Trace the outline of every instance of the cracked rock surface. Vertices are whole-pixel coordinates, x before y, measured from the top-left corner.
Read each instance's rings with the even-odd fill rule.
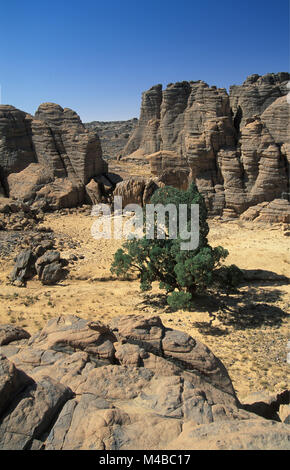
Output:
[[[185,333],[164,327],[159,317],[134,314],[113,319],[109,325],[84,320],[73,315],[61,316],[49,321],[42,331],[31,337],[6,326],[1,331],[2,345],[0,349],[0,449],[21,449],[72,450],[91,449],[100,450],[155,449],[289,449],[290,432],[286,417],[287,412],[286,393],[280,401],[284,424],[279,417],[267,419],[255,413],[255,403],[242,405],[235,394],[230,377],[220,360],[205,346]],[[272,396],[273,410],[279,407]]]

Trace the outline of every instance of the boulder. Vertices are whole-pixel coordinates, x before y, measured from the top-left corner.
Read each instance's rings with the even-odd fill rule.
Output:
[[[288,404],[282,405],[284,404],[280,405],[278,414],[281,421],[289,425],[290,423],[290,405]]]
[[[103,202],[103,196],[102,185],[94,180],[95,179],[91,179],[91,181],[86,185],[86,189],[87,199],[89,203],[93,205],[96,204]]]
[[[68,388],[48,377],[42,379],[37,383],[33,383],[25,388],[8,410],[1,422],[0,427],[0,450],[24,450],[30,447],[34,439],[39,439],[49,427],[66,401],[73,396],[69,388]]]
[[[51,349],[66,352],[74,352],[78,350],[84,351],[95,356],[96,358],[111,362],[114,356],[114,348],[113,344],[115,340],[115,336],[109,328],[97,322],[88,322],[73,315],[68,315],[55,318],[50,321],[42,331],[30,339],[29,345],[38,349]]]
[[[62,264],[57,262],[52,262],[52,263],[45,265],[42,271],[40,278],[42,284],[47,285],[52,285],[62,280],[66,277],[66,272],[63,268]]]
[[[40,245],[38,245],[33,249],[27,249],[20,252],[15,259],[15,264],[10,276],[10,281],[15,284],[25,286],[26,281],[32,278],[36,273],[43,284],[48,285],[54,284],[65,278],[67,274],[67,270],[63,267],[68,264],[66,260],[61,259],[60,252],[51,249],[54,244],[52,240],[43,240]]]
[[[14,267],[10,275],[10,279],[12,282],[19,281],[24,284],[28,278],[29,279],[35,275],[35,257],[31,249],[27,249],[22,251],[18,254],[16,258]]]
[[[22,328],[18,327],[8,324],[1,324],[0,327],[0,346],[6,345],[14,341],[17,341],[30,338],[30,334],[25,330]]]
[[[43,330],[30,338],[27,345],[19,342],[16,347],[2,345],[0,351],[9,353],[9,360],[2,355],[0,362],[0,414],[0,449],[85,450],[107,450],[227,449],[289,449],[289,427],[286,419],[284,423],[265,418],[247,409],[237,398],[226,370],[223,365],[208,348],[186,334],[165,327],[158,316],[132,315],[113,319],[110,325],[85,320],[72,315],[67,315],[50,320]],[[276,397],[275,402],[281,415],[286,414],[281,407],[290,401],[286,392]]]
[[[32,379],[27,376],[23,371],[17,369],[14,364],[7,359],[4,355],[0,353],[0,420],[1,417],[15,397],[24,389],[26,385],[31,383]]]
[[[113,193],[114,196],[122,197],[122,204],[123,208],[129,204],[139,204],[141,207],[143,204],[143,195],[145,188],[146,184],[146,180],[142,178],[135,178],[131,178],[117,183],[116,187]]]
[[[7,181],[9,188],[9,194],[11,198],[21,200],[25,202],[32,202],[35,198],[38,191],[44,186],[49,183],[53,181],[53,177],[49,169],[37,163],[32,163],[22,170],[16,173],[12,173],[7,177]]]
[[[151,197],[155,191],[159,186],[159,182],[152,179],[141,178],[135,177],[130,178],[117,183],[115,189],[114,187],[113,196],[122,197],[122,207],[124,208],[130,204],[137,204],[142,207],[146,204],[150,202]]]

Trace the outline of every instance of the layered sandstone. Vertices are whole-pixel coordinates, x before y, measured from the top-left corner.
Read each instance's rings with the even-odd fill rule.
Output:
[[[263,76],[256,74],[249,76],[241,86],[234,85],[230,87],[230,95],[231,105],[236,123],[243,127],[247,118],[262,114],[269,106],[279,98],[287,94],[287,83],[289,80],[289,73],[282,72],[275,74],[270,73]]]
[[[252,206],[277,199],[289,200],[289,163],[290,159],[289,128],[289,105],[286,97],[289,74],[279,73],[262,76],[252,75],[240,86],[231,86],[229,95],[225,89],[209,86],[203,81],[169,84],[165,90],[158,84],[142,94],[140,120],[130,127],[136,126],[122,153],[124,159],[138,159],[139,166],[146,159],[150,164],[153,183],[142,178],[123,182],[113,181],[107,173],[107,163],[103,160],[100,141],[94,126],[85,127],[76,112],[52,103],[45,103],[40,106],[34,117],[11,106],[0,106],[0,195],[21,200],[41,210],[76,206],[84,202],[94,203],[110,201],[112,194],[122,196],[124,201],[146,203],[154,188],[167,184],[186,190],[190,181],[195,181],[199,190],[203,193],[211,215],[237,216]],[[115,124],[105,131],[105,136],[114,147],[112,132]]]
[[[288,81],[290,76],[287,72],[262,76],[254,75],[247,78],[243,85],[230,87],[230,94],[224,89],[208,86],[204,81],[169,84],[162,92],[162,86],[158,85],[143,93],[139,123],[123,151],[123,157],[142,156],[150,161],[152,174],[164,184],[168,184],[185,189],[193,179],[204,196],[211,214],[229,214],[235,216],[243,212],[249,207],[265,201],[269,202],[275,199],[289,197],[289,105],[286,98]]]
[[[85,129],[78,115],[72,110],[53,103],[43,103],[38,109],[34,117],[23,112],[11,106],[0,105],[0,176],[2,191],[5,195],[31,203],[34,201],[45,200],[51,208],[72,207],[84,202],[86,198],[86,185],[95,177],[107,171],[107,165],[102,158],[102,152],[98,135]]]

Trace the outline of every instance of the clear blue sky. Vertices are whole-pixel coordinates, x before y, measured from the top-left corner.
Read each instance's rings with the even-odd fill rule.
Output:
[[[51,101],[76,110],[84,121],[128,119],[139,116],[141,92],[158,83],[166,84],[177,81],[202,79],[211,85],[228,88],[232,84],[240,84],[252,73],[264,74],[270,72],[289,71],[289,12],[288,0],[214,0],[143,0],[20,0],[4,0],[1,4],[0,45],[0,83],[2,87],[2,104],[10,104],[33,114],[41,102]]]

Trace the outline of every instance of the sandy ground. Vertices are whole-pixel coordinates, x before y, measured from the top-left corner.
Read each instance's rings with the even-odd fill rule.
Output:
[[[48,319],[61,314],[73,314],[90,319],[100,319],[106,322],[114,316],[134,313],[159,314],[166,326],[183,330],[203,342],[223,361],[229,372],[238,395],[242,399],[252,391],[263,390],[278,392],[288,387],[289,366],[286,362],[286,349],[289,336],[289,297],[290,289],[286,282],[262,281],[243,286],[237,294],[228,297],[220,295],[212,296],[199,296],[192,311],[179,312],[171,312],[165,301],[164,294],[155,284],[151,292],[144,294],[140,292],[138,279],[118,280],[110,274],[110,265],[115,251],[123,243],[119,240],[95,240],[91,235],[91,228],[94,218],[89,215],[72,212],[66,215],[46,214],[44,223],[53,229],[63,257],[75,254],[79,259],[71,264],[69,277],[58,285],[52,286],[42,286],[38,280],[29,281],[26,288],[14,287],[7,282],[7,276],[12,269],[13,261],[12,257],[1,261],[0,287],[0,323],[12,323],[23,327],[32,333],[44,326]],[[221,245],[229,250],[230,254],[226,261],[228,265],[234,263],[241,268],[270,270],[278,274],[290,276],[290,256],[289,237],[284,236],[282,227],[278,225],[267,226],[251,223],[211,221],[209,238],[211,245]],[[211,323],[208,311],[218,314],[218,301],[222,301],[231,309]]]
[[[118,161],[115,159],[109,159],[109,164],[110,172],[114,173],[125,179],[132,177],[150,178],[152,175],[150,171],[150,167],[149,160],[146,160],[143,155],[139,157],[136,155],[135,159],[125,158]]]

